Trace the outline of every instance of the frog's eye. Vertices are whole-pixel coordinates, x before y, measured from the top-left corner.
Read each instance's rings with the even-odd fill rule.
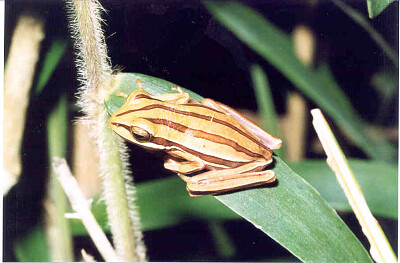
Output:
[[[141,128],[137,126],[132,126],[131,128],[131,132],[133,136],[137,141],[142,142],[146,142],[150,141],[151,137],[152,137],[150,133],[142,128]]]

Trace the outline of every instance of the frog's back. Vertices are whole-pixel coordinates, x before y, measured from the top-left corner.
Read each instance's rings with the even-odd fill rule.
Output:
[[[184,141],[187,146],[192,147],[204,154],[211,156],[218,156],[222,159],[231,160],[237,164],[229,164],[225,166],[234,166],[261,158],[266,159],[271,159],[272,151],[266,146],[253,134],[246,129],[241,123],[231,116],[201,104],[182,104],[182,105],[172,105],[173,111],[164,111],[165,117],[168,121],[169,133],[172,134],[171,138],[175,138],[179,137],[180,142]]]

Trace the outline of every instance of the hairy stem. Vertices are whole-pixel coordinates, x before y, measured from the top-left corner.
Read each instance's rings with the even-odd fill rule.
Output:
[[[145,261],[145,248],[142,241],[142,235],[139,229],[139,220],[134,201],[134,190],[133,185],[128,179],[128,164],[126,160],[126,150],[109,127],[109,117],[104,106],[104,102],[113,89],[111,64],[107,54],[104,36],[102,31],[100,14],[103,9],[97,0],[65,0],[69,11],[70,26],[77,54],[77,64],[79,77],[82,85],[80,91],[79,103],[86,115],[86,119],[92,127],[92,132],[98,148],[101,178],[103,182],[103,192],[106,203],[109,222],[118,257],[126,261]]]

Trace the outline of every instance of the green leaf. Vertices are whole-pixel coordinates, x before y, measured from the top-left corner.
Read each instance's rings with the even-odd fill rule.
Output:
[[[395,0],[367,0],[368,13],[370,18],[373,18],[377,16],[390,4]]]
[[[165,80],[160,79],[146,75],[137,73],[121,73],[117,75],[116,74],[113,86],[118,87],[118,91],[127,94],[131,93],[133,90],[137,90],[136,79],[140,78],[144,89],[154,95],[158,95],[166,93],[177,93],[177,91],[174,91],[170,88],[177,85]],[[111,94],[105,103],[107,110],[110,115],[124,104],[125,98],[121,96],[117,96],[115,93]],[[192,99],[199,101],[203,98],[195,93],[194,93],[189,90],[181,88],[190,95]]]
[[[266,131],[278,138],[283,138],[279,127],[279,119],[276,112],[272,96],[267,77],[261,67],[257,65],[253,65],[250,70],[251,75],[256,96],[257,103],[259,110],[259,116],[262,117],[262,123],[261,127]],[[274,152],[284,159],[283,154],[284,153],[283,149],[284,146]]]
[[[366,262],[371,262],[371,259],[359,241],[335,212],[317,192],[314,188],[294,172],[278,157],[274,157],[274,163],[271,167],[277,175],[277,183],[267,186],[244,190],[222,195],[214,196],[232,210],[250,222],[290,251],[295,256],[304,261],[311,261],[320,262],[324,261],[347,262],[353,261]],[[170,92],[171,83],[147,76],[142,75],[125,73],[116,77],[114,85],[118,91],[128,93],[136,89],[136,79],[141,77],[144,88],[151,93]],[[123,101],[113,95],[105,103],[109,110],[121,107]],[[146,207],[163,215],[165,210],[159,212],[155,208],[156,203],[146,203]],[[163,187],[160,191],[163,194],[176,196],[177,192],[167,192]],[[201,215],[209,212],[211,207],[204,207],[201,211]],[[179,206],[185,199],[177,199],[174,206]],[[214,197],[207,196],[194,198],[196,200]],[[152,190],[151,194],[154,201],[154,195],[160,192]],[[193,99],[200,100],[201,97],[193,95]],[[183,189],[185,183],[181,182]],[[192,209],[195,205],[187,209]]]
[[[206,6],[215,17],[226,27],[230,30],[241,40],[279,70],[300,90],[311,99],[325,112],[335,121],[338,126],[350,136],[360,147],[363,151],[371,157],[388,161],[393,161],[395,158],[395,149],[384,140],[376,141],[365,133],[363,122],[350,103],[340,101],[336,100],[337,94],[342,93],[336,83],[329,88],[325,88],[326,80],[322,80],[316,73],[302,64],[297,58],[294,52],[292,43],[289,36],[278,29],[258,13],[246,6],[236,2],[210,2],[206,1]],[[332,84],[332,79],[328,81]]]
[[[142,220],[142,229],[146,231],[170,227],[193,219],[216,220],[224,220],[239,219],[239,216],[210,196],[206,196],[199,198],[190,198],[185,188],[185,184],[178,176],[162,179],[154,180],[136,185],[137,195],[137,203]],[[371,210],[374,215],[395,219],[398,217],[397,194],[398,179],[397,174],[397,167],[378,161],[367,161],[350,159],[348,161],[361,188]],[[333,173],[327,164],[325,160],[306,160],[290,164],[291,168],[297,172],[313,186],[332,207],[341,212],[353,212]],[[92,211],[105,232],[109,232],[105,203],[98,199],[92,203]],[[71,219],[73,235],[83,235],[87,233],[80,221]]]
[[[397,187],[398,185],[397,166],[378,161],[353,160],[348,160],[348,162],[362,190],[370,209],[374,215],[395,219],[398,219],[398,196]],[[298,173],[314,187],[315,187],[325,200],[337,210],[345,212],[353,212],[345,196],[343,191],[337,181],[336,177],[324,160],[307,160],[296,163],[290,163],[291,168]]]
[[[371,84],[376,90],[379,94],[378,112],[376,117],[377,123],[384,121],[386,117],[391,114],[390,107],[394,100],[399,98],[395,95],[398,91],[398,74],[387,70],[386,70],[375,73],[370,80]]]
[[[36,95],[40,94],[43,89],[47,83],[57,66],[66,51],[67,44],[68,43],[64,40],[55,39],[51,45],[50,49],[45,56],[44,61],[38,80],[36,87],[35,93]]]
[[[282,161],[276,156],[274,170],[277,175],[278,183],[275,187],[267,187],[218,196],[215,197],[279,243],[302,261],[319,262],[348,262],[352,261],[371,262],[371,258],[354,235],[321,196],[303,179],[294,172]]]
[[[235,249],[232,239],[230,238],[228,233],[225,229],[223,225],[220,221],[213,220],[209,220],[208,223],[210,230],[216,249],[218,253],[221,258],[226,259],[232,258],[234,257],[236,252]]]
[[[27,233],[27,234],[16,241],[15,246],[15,253],[16,257],[19,262],[49,262],[50,260],[44,227],[43,225],[39,224],[33,228],[31,232]]]
[[[381,71],[374,74],[371,79],[371,83],[373,86],[377,91],[382,98],[384,103],[390,103],[396,97],[394,97],[398,89],[398,74],[388,71]]]
[[[143,231],[159,229],[176,225],[192,219],[218,220],[229,219],[239,219],[240,217],[225,206],[216,200],[211,196],[206,196],[199,198],[193,198],[189,196],[186,190],[185,183],[177,176],[168,178],[150,181],[136,185],[137,197],[137,204],[141,218],[141,227]],[[106,209],[104,202],[97,199],[92,204],[92,211],[104,231],[109,232]],[[71,226],[73,235],[83,235],[87,234],[86,230],[79,220],[71,219]]]

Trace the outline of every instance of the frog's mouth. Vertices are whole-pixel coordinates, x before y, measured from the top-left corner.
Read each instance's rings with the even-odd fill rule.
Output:
[[[127,125],[116,122],[111,122],[111,126],[113,131],[118,135],[126,140],[131,141],[132,141],[132,136],[130,131],[130,127]]]

